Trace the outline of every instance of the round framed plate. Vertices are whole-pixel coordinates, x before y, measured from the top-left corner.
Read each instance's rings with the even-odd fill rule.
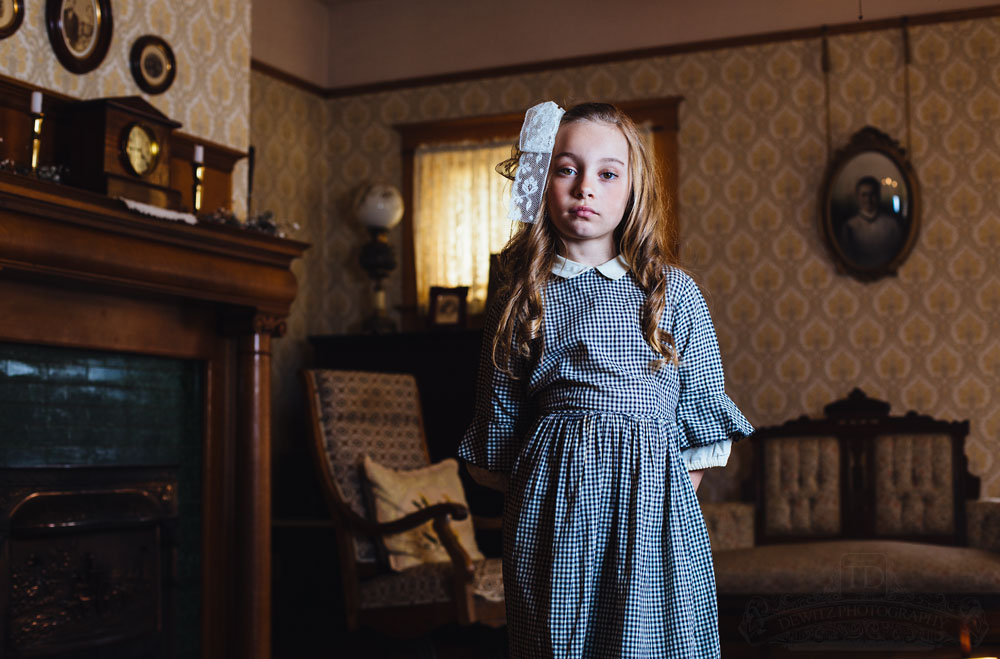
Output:
[[[86,73],[98,67],[108,52],[113,30],[113,22],[110,0],[46,0],[46,23],[48,36],[53,49],[61,64],[68,70],[77,74]]]
[[[133,77],[140,88],[150,94],[159,94],[167,90],[173,83],[176,73],[176,61],[170,45],[160,37],[151,35],[146,35],[139,38],[134,42],[130,52],[130,66]]]
[[[19,29],[24,17],[24,4],[23,0],[0,0],[0,39],[8,37],[12,35]]]

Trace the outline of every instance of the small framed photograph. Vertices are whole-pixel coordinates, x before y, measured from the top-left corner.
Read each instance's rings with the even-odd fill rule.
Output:
[[[915,174],[903,150],[896,141],[875,128],[865,127],[853,136],[849,144],[835,154],[828,167],[820,197],[820,214],[824,239],[840,271],[863,281],[872,281],[895,273],[913,249],[919,230],[919,190]]]
[[[132,47],[130,53],[130,67],[132,75],[138,86],[148,94],[159,94],[165,92],[173,83],[176,73],[176,62],[172,49],[164,39],[153,35],[147,35],[137,38]]]
[[[429,324],[432,328],[464,328],[466,323],[466,314],[468,286],[451,288],[439,287],[430,287]]]
[[[13,35],[19,28],[23,22],[24,14],[24,0],[0,0],[0,39],[6,38]]]
[[[49,39],[57,58],[66,69],[77,74],[87,73],[100,65],[108,51],[112,37],[113,23],[110,0],[46,0],[46,26]]]

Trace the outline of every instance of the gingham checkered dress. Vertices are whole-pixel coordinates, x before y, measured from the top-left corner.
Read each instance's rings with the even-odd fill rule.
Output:
[[[713,325],[699,288],[682,272],[672,269],[668,273],[667,302],[661,326],[671,332],[680,352],[681,367],[667,365],[654,372],[649,365],[657,357],[641,335],[640,311],[644,296],[631,276],[606,277],[607,268],[585,268],[568,261],[578,269],[574,277],[553,277],[544,292],[544,358],[520,379],[511,379],[493,368],[487,349],[496,320],[487,325],[474,420],[459,447],[459,456],[480,468],[509,476],[505,507],[503,567],[511,658],[710,658],[719,656],[715,582],[708,535],[681,450],[743,438],[753,430],[724,391],[722,367]]]

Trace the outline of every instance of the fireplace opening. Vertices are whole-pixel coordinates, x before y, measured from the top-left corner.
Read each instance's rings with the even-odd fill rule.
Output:
[[[138,355],[0,343],[0,613],[3,619],[1,646],[6,657],[104,657],[168,659],[200,655],[202,423],[204,404],[201,362]]]

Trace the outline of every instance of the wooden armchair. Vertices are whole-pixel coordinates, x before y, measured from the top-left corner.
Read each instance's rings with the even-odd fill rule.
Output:
[[[377,523],[370,517],[365,505],[362,463],[365,454],[384,466],[403,470],[425,467],[430,464],[421,415],[416,382],[412,375],[353,371],[309,370],[304,372],[311,419],[313,453],[325,495],[335,524],[348,629],[355,630],[361,625],[396,635],[417,635],[453,621],[464,625],[479,622],[496,627],[505,623],[501,566],[498,557],[472,562],[450,525],[450,520],[464,520],[470,512],[461,504],[447,503],[435,504],[389,523]],[[451,560],[446,563],[427,563],[394,573],[378,556],[378,538],[411,530],[430,521]]]

